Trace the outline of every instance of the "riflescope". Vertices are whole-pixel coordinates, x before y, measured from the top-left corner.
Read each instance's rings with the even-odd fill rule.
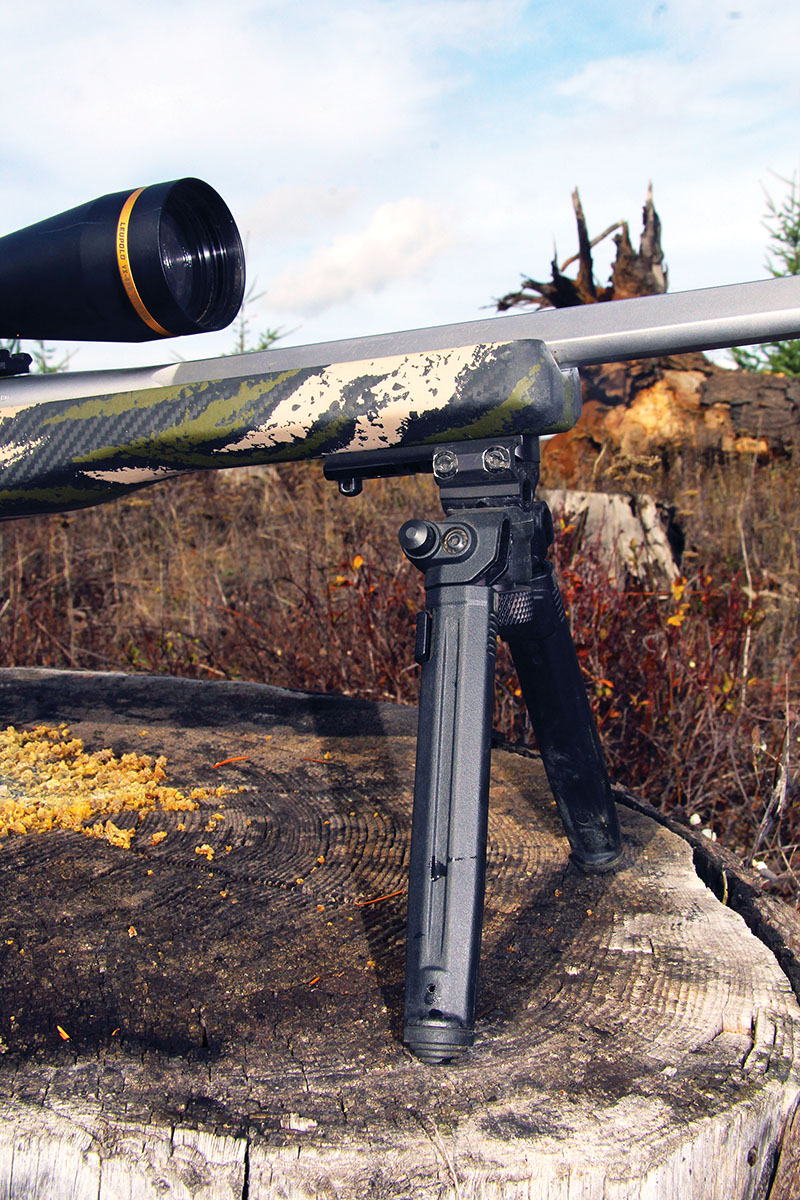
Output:
[[[135,342],[223,329],[236,317],[243,299],[245,282],[244,249],[234,220],[218,193],[199,179],[187,178],[103,196],[56,216],[0,238],[0,337],[55,340]]]

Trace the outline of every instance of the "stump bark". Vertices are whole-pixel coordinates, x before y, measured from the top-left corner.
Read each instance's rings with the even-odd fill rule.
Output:
[[[0,1196],[13,1200],[188,1198],[545,1198],[763,1198],[795,1195],[797,1144],[785,1135],[798,1103],[800,1013],[790,983],[800,945],[796,915],[757,896],[757,884],[732,862],[688,841],[632,801],[620,810],[626,848],[622,868],[612,876],[584,876],[574,870],[538,758],[494,750],[486,909],[476,1047],[462,1062],[432,1068],[413,1059],[401,1046],[404,916],[416,713],[410,710],[242,684],[38,671],[0,671],[2,725],[64,722],[91,747],[167,755],[170,784],[244,789],[202,802],[196,811],[119,814],[137,827],[129,849],[64,831],[6,837],[0,851],[2,988],[0,1019]],[[753,930],[700,879],[694,861],[728,901],[738,896]]]

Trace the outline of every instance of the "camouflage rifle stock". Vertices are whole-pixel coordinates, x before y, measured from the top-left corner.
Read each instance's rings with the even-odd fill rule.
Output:
[[[575,308],[518,314],[441,327],[150,368],[0,379],[0,519],[86,507],[184,471],[307,459],[347,451],[386,451],[387,464],[394,453],[439,444],[520,434],[547,435],[570,429],[580,415],[580,365],[800,337],[800,278],[787,278]]]

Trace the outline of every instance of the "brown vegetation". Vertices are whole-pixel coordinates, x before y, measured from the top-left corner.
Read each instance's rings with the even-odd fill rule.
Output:
[[[343,499],[312,465],[189,476],[106,507],[3,525],[0,654],[5,664],[171,673],[201,678],[247,678],[289,687],[414,703],[417,685],[413,654],[413,617],[422,602],[421,576],[401,559],[396,530],[410,516],[438,513],[438,501],[430,478],[368,482],[360,499]],[[561,522],[555,553],[582,666],[613,776],[657,806],[700,825],[748,859],[760,861],[765,882],[796,902],[800,893],[800,819],[797,814],[798,590],[800,586],[800,519],[795,502],[796,468],[790,458],[762,465],[753,456],[712,463],[686,453],[669,463],[617,456],[597,465],[592,483],[608,490],[642,490],[643,481],[672,506],[686,537],[681,579],[671,585],[612,577],[597,554]],[[510,662],[500,648],[495,723],[504,738],[531,738]],[[560,484],[555,458],[543,482]]]

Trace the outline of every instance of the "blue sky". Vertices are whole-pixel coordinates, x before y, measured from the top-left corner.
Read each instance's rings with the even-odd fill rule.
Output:
[[[798,0],[693,0],[531,3],[516,0],[245,0],[138,0],[135,9],[108,5],[106,0],[31,0],[4,11],[3,121],[0,125],[0,233],[10,231],[103,193],[187,175],[203,177],[226,198],[247,243],[249,279],[261,296],[248,311],[252,331],[281,326],[287,345],[469,319],[518,282],[521,271],[545,277],[555,244],[562,261],[576,249],[570,192],[579,185],[591,233],[626,218],[636,236],[649,180],[662,221],[672,291],[764,276],[764,188],[783,194],[772,172],[788,177],[800,169],[800,9]],[[223,353],[233,347],[230,332],[138,347],[80,347],[73,368],[151,363]],[[607,278],[610,249],[597,251],[597,277]]]

